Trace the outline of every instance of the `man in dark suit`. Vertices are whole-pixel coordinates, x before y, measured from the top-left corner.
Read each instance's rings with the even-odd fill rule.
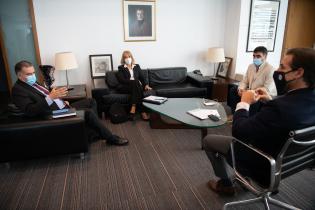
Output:
[[[273,76],[278,93],[278,97],[273,100],[265,88],[259,88],[254,91],[247,91],[242,94],[241,102],[237,104],[236,111],[233,118],[232,137],[227,136],[211,135],[206,136],[203,141],[206,153],[212,164],[215,173],[220,179],[219,181],[209,180],[208,185],[214,192],[229,194],[234,194],[235,190],[233,184],[233,171],[228,163],[230,144],[234,137],[246,143],[250,144],[266,153],[276,157],[284,143],[287,139],[289,131],[304,128],[310,126],[315,125],[315,93],[314,89],[315,83],[315,50],[306,48],[296,48],[288,50],[282,60],[279,69],[275,71]],[[266,102],[257,114],[253,116],[249,116],[249,106],[258,100]],[[242,157],[235,157],[238,159],[249,162],[251,158],[242,153]]]
[[[84,110],[84,116],[87,128],[98,136],[98,137],[106,140],[108,144],[121,145],[126,145],[128,142],[128,140],[112,134],[102,123],[98,118],[96,114],[96,102],[92,99],[81,100],[70,105],[68,102],[62,100],[61,97],[66,96],[67,92],[67,87],[57,88],[53,88],[50,92],[44,87],[40,85],[36,82],[36,78],[35,71],[33,66],[30,62],[26,61],[19,61],[15,66],[15,71],[18,79],[13,87],[12,92],[12,99],[14,104],[28,117],[38,117],[52,114],[52,111],[70,107],[70,106],[75,108]]]

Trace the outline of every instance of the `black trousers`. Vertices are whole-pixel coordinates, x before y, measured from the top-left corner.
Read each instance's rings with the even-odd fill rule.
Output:
[[[214,172],[216,176],[222,179],[227,179],[231,181],[232,182],[233,181],[235,176],[234,172],[227,159],[229,154],[230,145],[233,139],[234,138],[230,136],[214,135],[207,135],[203,140],[203,146],[208,157],[212,165]]]
[[[84,110],[84,114],[85,122],[88,132],[88,137],[90,142],[92,142],[99,138],[104,139],[108,141],[114,141],[114,137],[112,133],[104,126],[99,118],[98,119],[97,112],[97,105],[94,99],[84,99],[73,103],[71,103],[71,106],[79,110]]]
[[[142,100],[144,96],[143,92],[143,88],[139,81],[137,80],[130,80],[130,83],[127,85],[122,86],[118,91],[121,93],[125,94],[129,94],[130,96],[130,103],[133,105],[137,105],[137,109],[141,112],[143,109],[142,104]]]
[[[227,105],[230,106],[232,114],[234,114],[236,109],[237,104],[241,101],[241,97],[238,94],[238,86],[234,85],[236,86],[232,86],[229,91],[227,101]],[[249,112],[249,116],[252,116],[256,114],[261,108],[263,104],[262,102],[258,101],[250,106]]]

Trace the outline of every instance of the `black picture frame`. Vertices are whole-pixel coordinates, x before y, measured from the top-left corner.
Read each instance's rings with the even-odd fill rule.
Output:
[[[246,52],[253,52],[254,48],[258,46],[265,46],[269,52],[274,52],[275,45],[276,41],[277,30],[280,8],[280,0],[251,0],[250,10],[249,25],[248,31],[247,40]],[[276,8],[270,12],[272,13],[268,17],[268,12],[262,10],[261,16],[259,16],[259,4],[268,4]],[[268,22],[269,17],[269,29],[262,29],[261,25],[259,25],[259,21],[256,21],[257,15],[260,20],[264,20]],[[254,30],[257,29],[257,31]]]
[[[232,61],[233,61],[233,58],[229,57],[225,57],[225,62],[221,62],[218,67],[216,77],[219,77],[226,78],[230,70]]]
[[[111,71],[113,71],[113,67],[112,54],[97,54],[95,55],[89,55],[90,66],[91,76],[92,80],[94,78],[99,78],[106,77],[106,72]]]

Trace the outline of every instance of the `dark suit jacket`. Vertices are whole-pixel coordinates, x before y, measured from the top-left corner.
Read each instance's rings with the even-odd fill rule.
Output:
[[[117,78],[119,82],[123,85],[125,85],[129,87],[130,79],[131,76],[129,71],[127,67],[124,67],[124,65],[120,65],[118,68]],[[134,77],[136,81],[140,81],[143,87],[144,87],[147,85],[147,81],[145,79],[142,71],[139,65],[137,64],[133,67]]]
[[[47,115],[51,114],[52,109],[53,110],[57,110],[58,108],[57,104],[54,103],[50,106],[49,107],[45,99],[46,96],[42,93],[29,85],[26,83],[19,80],[18,79],[12,89],[12,98],[13,102],[25,115],[30,117]]]
[[[242,141],[250,144],[275,157],[276,157],[283,145],[287,140],[289,131],[304,128],[310,126],[315,125],[315,90],[311,88],[307,88],[303,89],[298,89],[290,92],[285,95],[277,97],[277,98],[266,103],[256,115],[249,117],[249,112],[243,109],[236,111],[233,118],[233,125],[232,132],[233,136]]]

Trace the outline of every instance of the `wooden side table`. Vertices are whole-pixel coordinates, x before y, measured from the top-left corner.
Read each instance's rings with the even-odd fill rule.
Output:
[[[229,93],[229,87],[232,85],[238,85],[239,83],[239,81],[234,79],[218,77],[218,80],[214,80],[210,79],[213,77],[209,76],[205,76],[191,73],[190,71],[188,74],[188,75],[199,82],[203,84],[203,86],[208,88],[208,97],[211,99],[215,99],[219,101],[219,102],[223,102],[227,101],[228,91]]]
[[[67,96],[63,97],[62,98],[62,99],[70,102],[74,102],[82,99],[86,99],[87,98],[86,85],[84,84],[80,84],[78,85],[71,85],[70,87],[75,89],[68,91],[68,92]]]
[[[212,99],[216,99],[221,102],[227,101],[227,98],[229,90],[229,85],[238,85],[239,83],[239,81],[233,79],[227,78],[218,78],[218,80],[213,80],[212,97]]]

